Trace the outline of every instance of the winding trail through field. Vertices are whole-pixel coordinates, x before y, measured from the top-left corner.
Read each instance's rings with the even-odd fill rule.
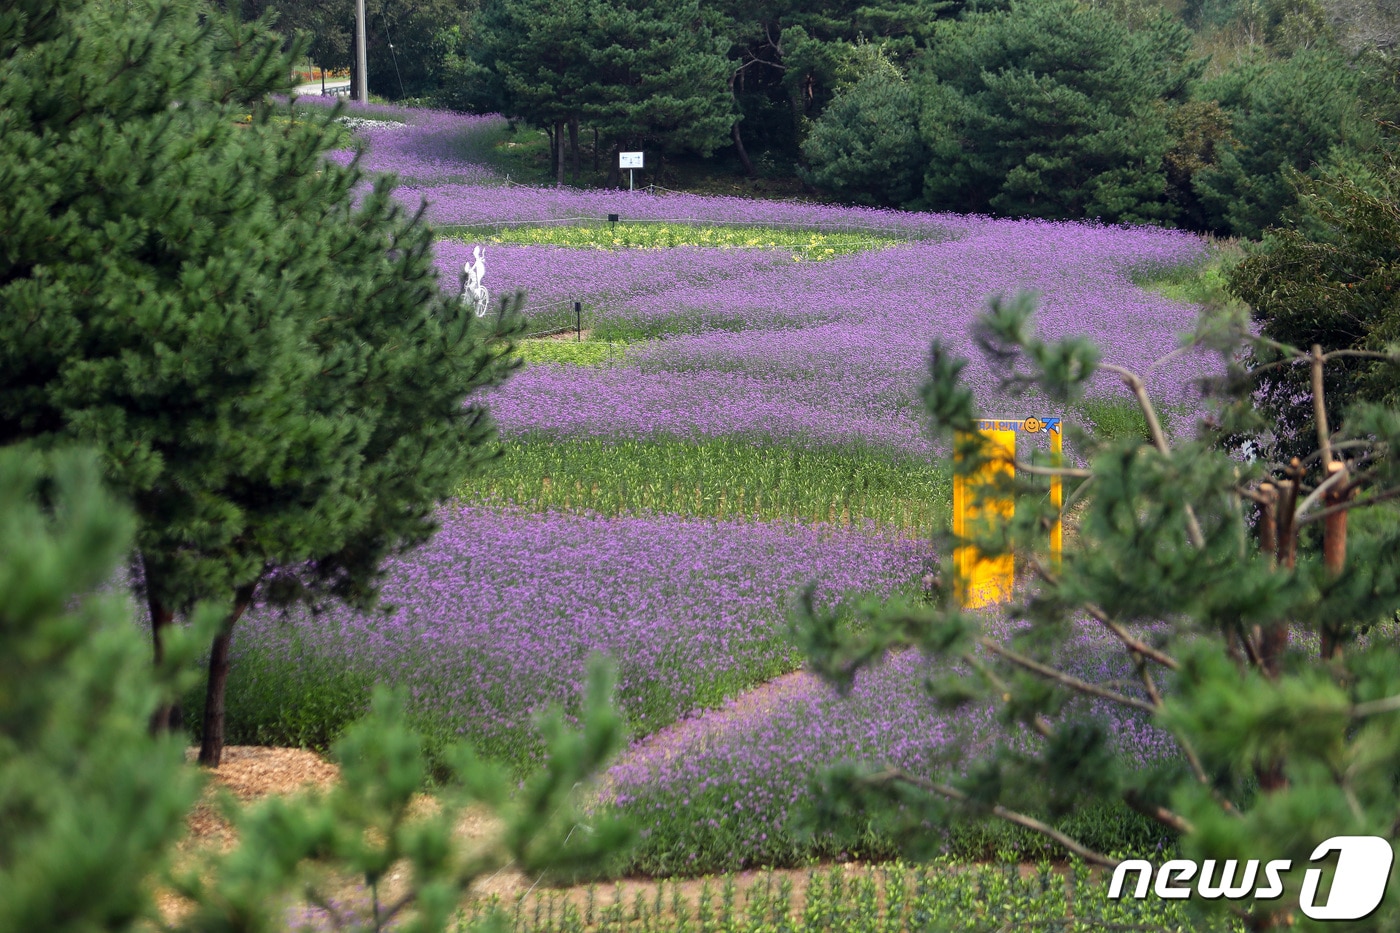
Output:
[[[741,728],[745,722],[779,710],[805,693],[808,697],[817,676],[799,670],[778,677],[728,701],[724,706],[684,719],[634,743],[618,757],[613,766],[640,766],[646,761],[682,755],[724,739],[729,730]],[[338,768],[311,751],[284,748],[226,746],[223,766],[211,773],[210,794],[221,787],[248,804],[267,796],[287,794],[310,788],[326,789],[339,778]],[[717,898],[722,883],[711,879],[672,879],[628,878],[595,886],[600,906],[620,897],[629,905],[640,895],[653,901],[659,885],[665,887],[668,904],[674,890],[682,903],[694,908],[704,888]],[[589,900],[589,886],[555,888],[539,885],[511,866],[474,884],[473,893],[480,898],[498,897],[506,905],[529,893],[560,897],[582,908]],[[181,849],[187,859],[204,844],[226,849],[236,842],[236,832],[216,811],[209,796],[190,817],[191,836]],[[811,869],[753,870],[730,875],[740,896],[753,884],[776,884],[785,878],[793,884],[793,907],[800,910]],[[499,832],[499,823],[485,811],[466,812],[458,825],[459,839],[485,843]],[[340,900],[348,903],[363,895],[362,885],[348,878],[334,892]],[[162,912],[169,920],[181,916],[184,906],[167,891],[160,896]],[[387,888],[397,890],[404,880],[402,869],[389,873]],[[857,874],[869,871],[869,867],[850,862],[846,867]],[[606,782],[598,790],[599,796],[607,796]]]
[[[708,747],[717,740],[722,741],[730,730],[738,729],[759,715],[770,715],[803,696],[810,697],[820,678],[808,671],[796,671],[778,677],[731,699],[724,706],[680,720],[634,743],[616,758],[609,770],[631,770],[649,761],[668,760],[680,755]],[[602,792],[606,795],[606,783]]]
[[[834,864],[827,862],[809,867],[777,870],[757,869],[733,873],[724,879],[706,878],[657,879],[641,877],[570,887],[553,887],[538,883],[510,865],[472,885],[473,900],[497,899],[506,907],[521,899],[566,902],[581,910],[620,902],[630,907],[640,899],[652,905],[662,900],[666,913],[678,907],[689,916],[704,899],[716,904],[726,879],[732,879],[737,904],[745,904],[750,887],[790,885],[790,907],[795,915],[801,915],[810,883],[823,884]],[[613,768],[632,770],[702,749],[759,718],[780,712],[789,704],[810,697],[820,678],[805,670],[779,676],[728,701],[724,706],[684,719],[635,742],[615,760]],[[244,803],[309,788],[326,789],[339,778],[338,768],[312,752],[294,749],[251,747],[227,747],[223,766],[211,773],[210,791],[223,787]],[[213,809],[210,796],[190,815],[191,838],[181,846],[181,857],[189,861],[203,845],[226,849],[236,842],[236,833]],[[500,825],[488,811],[473,809],[462,815],[457,827],[459,839],[470,844],[489,844],[499,832]],[[347,877],[332,887],[332,900],[347,906],[365,898],[362,882]],[[845,878],[870,875],[883,887],[880,865],[853,861],[841,864]],[[382,895],[399,896],[407,880],[406,866],[397,866],[387,874]],[[158,896],[162,914],[170,921],[182,916],[187,906],[167,891]],[[609,791],[605,780],[595,792],[604,799]],[[1020,866],[1023,876],[1036,871],[1036,865]],[[424,797],[424,808],[434,806]]]

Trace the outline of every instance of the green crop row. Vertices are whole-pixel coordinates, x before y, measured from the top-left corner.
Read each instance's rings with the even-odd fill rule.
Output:
[[[516,505],[538,511],[592,512],[607,516],[666,513],[696,518],[778,520],[855,525],[867,523],[908,535],[921,536],[946,523],[951,501],[951,477],[947,469],[928,461],[893,459],[887,451],[861,447],[807,450],[757,444],[745,439],[675,440],[552,439],[543,437],[505,442],[499,459],[459,488],[458,495],[469,502]]]
[[[688,246],[771,249],[792,251],[795,258],[817,260],[895,245],[900,241],[892,238],[857,232],[832,232],[752,226],[700,225],[660,222],[630,222],[610,224],[525,226],[503,228],[489,237],[489,242],[602,249],[654,249]]]
[[[897,933],[901,931],[1055,931],[1059,933],[1106,930],[1205,931],[1243,930],[1238,920],[1194,915],[1183,901],[1108,899],[1104,878],[1079,865],[1070,870],[1045,864],[1024,872],[1016,866],[958,865],[946,860],[924,865],[889,864],[871,869],[835,867],[810,873],[799,887],[790,877],[761,876],[742,887],[733,875],[703,883],[698,892],[663,882],[628,895],[619,887],[606,893],[592,887],[583,892],[546,891],[505,904],[491,900],[461,915],[462,928],[494,913],[501,928],[517,933],[794,933]]]
[[[619,341],[573,340],[567,334],[565,339],[523,339],[517,344],[518,354],[525,363],[551,363],[565,365],[592,366],[620,359],[627,344]]]

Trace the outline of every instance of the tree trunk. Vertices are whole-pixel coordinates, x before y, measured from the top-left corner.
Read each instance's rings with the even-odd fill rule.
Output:
[[[746,151],[742,138],[739,125],[742,118],[742,113],[736,113],[731,129],[731,137],[741,163],[747,176],[751,178],[756,177],[756,170]],[[729,76],[728,85],[736,110],[739,110],[736,91],[736,80],[742,81],[742,72]]]
[[[731,136],[741,163],[748,177],[753,178],[758,175],[755,167],[747,153],[743,143],[738,119],[736,119],[731,128]]]
[[[620,179],[619,154],[621,150],[621,144],[617,144],[612,147],[611,154],[611,159],[608,171],[606,186],[612,188],[620,187]]]
[[[163,642],[163,632],[173,623],[174,612],[154,595],[155,589],[152,583],[149,565],[143,558],[143,568],[152,633],[154,666],[157,670],[163,665],[165,657]],[[174,713],[174,703],[164,702],[152,714],[149,727],[152,734],[162,734],[171,730]]]
[[[565,157],[563,137],[564,125],[563,121],[556,121],[555,126],[556,150],[556,185],[561,188],[565,182]]]
[[[1324,517],[1324,564],[1330,575],[1339,576],[1344,570],[1346,549],[1348,512],[1344,510]],[[1325,620],[1320,631],[1320,653],[1324,661],[1336,660],[1341,657],[1340,626],[1329,620]],[[1348,485],[1347,478],[1344,474],[1339,484],[1324,495],[1324,508],[1331,508],[1345,504],[1351,497],[1354,491]],[[1327,465],[1327,479],[1338,473],[1346,474],[1346,468],[1343,463],[1335,461]]]
[[[593,141],[593,164],[592,168],[595,173],[599,171],[599,135],[596,127],[592,129]]]
[[[1279,481],[1275,518],[1272,526],[1276,536],[1276,556],[1278,565],[1290,573],[1296,566],[1296,554],[1297,530],[1295,521],[1299,487],[1302,471],[1298,459],[1294,458],[1287,472],[1289,479]],[[1288,644],[1290,633],[1288,623],[1282,622],[1263,632],[1260,641],[1260,667],[1263,675],[1276,680],[1280,672],[1280,660]],[[1261,791],[1267,794],[1287,789],[1289,785],[1285,772],[1285,762],[1281,757],[1256,761],[1254,769]]]
[[[1279,481],[1275,517],[1271,525],[1276,538],[1275,552],[1278,566],[1291,572],[1296,566],[1296,548],[1297,532],[1294,520],[1297,503],[1298,482],[1296,478]],[[1259,645],[1260,664],[1261,672],[1271,679],[1276,679],[1280,672],[1279,663],[1289,641],[1289,626],[1281,621],[1262,633]]]
[[[225,693],[229,667],[229,653],[234,627],[250,603],[256,586],[256,581],[237,589],[234,607],[213,642],[209,662],[201,746],[198,759],[201,766],[215,768],[220,766],[225,736]]]
[[[579,182],[580,164],[579,138],[579,123],[578,116],[573,116],[569,123],[569,137],[572,159],[573,182],[576,186]]]

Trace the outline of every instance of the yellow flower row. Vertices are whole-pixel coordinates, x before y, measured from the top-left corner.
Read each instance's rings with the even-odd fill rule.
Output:
[[[632,223],[588,226],[517,227],[504,230],[491,238],[491,242],[603,249],[659,249],[687,246],[792,250],[795,258],[821,259],[892,245],[897,241],[887,238],[854,233],[830,233],[747,227],[702,227],[690,225]]]

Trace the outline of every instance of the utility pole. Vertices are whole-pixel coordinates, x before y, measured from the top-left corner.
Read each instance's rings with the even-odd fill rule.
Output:
[[[354,98],[362,103],[368,103],[367,80],[366,25],[365,0],[356,0],[356,66]]]

